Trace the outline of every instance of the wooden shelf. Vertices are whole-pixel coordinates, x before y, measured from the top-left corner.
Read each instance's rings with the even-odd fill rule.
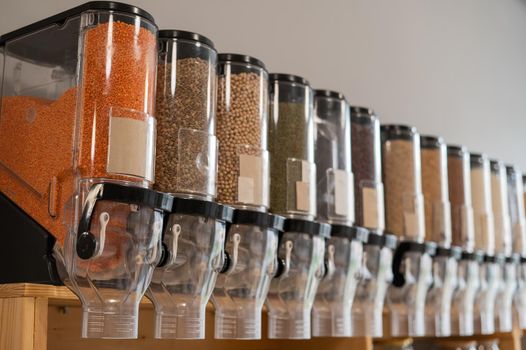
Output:
[[[270,340],[265,337],[260,340],[213,340],[213,307],[207,308],[206,329],[206,340],[153,340],[153,322],[154,318],[152,305],[145,299],[141,306],[138,339],[128,340],[80,339],[80,333],[82,310],[77,297],[65,287],[30,284],[0,285],[0,350],[57,350],[61,349],[90,350],[112,350],[116,349],[137,350],[153,349],[160,350],[275,350],[282,349],[315,350],[323,349],[328,350],[372,350],[375,342],[372,338],[314,338],[310,340]],[[458,339],[467,340],[472,339],[477,341],[490,338],[499,338],[501,350],[520,350],[520,331],[490,336],[466,337]],[[417,338],[415,342],[436,341],[436,338]],[[264,312],[262,334],[266,335],[266,316]]]

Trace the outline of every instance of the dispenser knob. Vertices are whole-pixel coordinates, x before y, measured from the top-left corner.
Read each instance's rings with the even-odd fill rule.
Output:
[[[84,232],[78,236],[76,248],[77,254],[80,258],[85,260],[93,257],[97,247],[97,242],[95,236],[89,232]]]

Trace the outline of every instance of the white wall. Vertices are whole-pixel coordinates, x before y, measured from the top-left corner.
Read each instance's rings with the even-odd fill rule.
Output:
[[[384,123],[406,123],[414,125],[423,133],[443,135],[450,143],[463,143],[471,149],[484,152],[508,162],[513,162],[526,169],[526,0],[274,0],[257,1],[247,0],[129,0],[154,14],[160,27],[192,30],[211,37],[220,52],[237,52],[253,55],[263,60],[271,71],[293,73],[307,77],[314,87],[338,90],[345,93],[351,103],[374,107]],[[84,2],[79,0],[0,0],[0,34]]]

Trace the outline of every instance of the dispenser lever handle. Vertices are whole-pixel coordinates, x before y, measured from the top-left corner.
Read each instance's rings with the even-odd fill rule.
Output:
[[[411,245],[407,242],[401,242],[397,247],[394,253],[393,258],[392,266],[393,278],[392,284],[396,287],[400,287],[404,286],[406,282],[405,278],[404,271],[401,271],[402,265],[403,260],[406,254],[410,249]]]

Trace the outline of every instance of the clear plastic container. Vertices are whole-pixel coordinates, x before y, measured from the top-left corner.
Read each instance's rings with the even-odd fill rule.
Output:
[[[218,180],[218,201],[238,207],[254,210],[267,210],[269,206],[269,159],[267,147],[268,113],[268,74],[263,63],[257,59],[249,56],[236,54],[220,54],[218,58],[219,62],[217,120],[217,135],[219,142]]]
[[[365,228],[333,225],[331,231],[331,237],[326,243],[325,259],[327,268],[324,276],[319,285],[313,307],[312,314],[312,328],[313,336],[324,337],[348,337],[352,335],[352,307],[363,259],[363,243],[367,241],[368,232]]]
[[[229,207],[208,201],[196,199],[189,199],[174,197],[170,215],[165,218],[163,241],[164,258],[155,270],[147,295],[154,305],[155,309],[155,328],[154,337],[158,339],[203,339],[205,332],[205,322],[206,306],[212,293],[218,273],[222,270],[224,263],[225,230],[227,222],[231,221],[233,210]]]
[[[509,257],[512,253],[512,236],[508,203],[508,191],[505,165],[501,162],[496,160],[490,160],[491,176],[491,187],[492,209],[494,218],[495,248],[496,253],[503,254]]]
[[[514,310],[514,298],[516,294],[518,285],[517,280],[519,277],[518,273],[519,258],[518,254],[507,258],[500,266],[502,279],[501,280],[501,284],[495,307],[498,319],[498,327],[496,327],[499,332],[510,332],[513,330]]]
[[[475,234],[475,249],[483,251],[490,256],[495,254],[495,243],[494,220],[492,209],[491,176],[489,158],[484,154],[477,154],[471,153],[470,156],[471,169],[470,173],[471,181],[471,188]]]
[[[515,302],[516,313],[518,317],[518,324],[521,329],[526,329],[526,257],[520,257],[520,262],[517,266],[517,280],[518,284],[514,302]]]
[[[396,235],[401,239],[422,242],[426,239],[424,208],[422,191],[420,145],[420,138],[415,128],[403,125],[381,125],[382,149],[382,170],[385,193],[386,225],[386,230]]]
[[[254,211],[242,210],[235,210],[232,223],[228,229],[225,249],[228,257],[227,262],[217,279],[211,299],[215,308],[215,339],[261,339],[261,320],[262,308],[268,293],[270,283],[278,268],[277,259],[278,233],[282,232],[284,221],[282,217]]]
[[[526,256],[526,228],[524,202],[524,190],[522,173],[519,168],[515,166],[506,166],[506,170],[508,194],[508,205],[511,225],[512,237],[512,247],[513,253],[518,254],[522,256]]]
[[[502,287],[502,272],[500,264],[501,256],[494,256],[484,255],[484,261],[481,263],[479,272],[480,288],[479,288],[475,303],[475,332],[481,334],[491,334],[495,332],[495,322],[497,318],[496,307],[497,297]]]
[[[270,202],[270,211],[275,214],[312,220],[316,215],[316,167],[314,161],[314,147],[315,129],[313,114],[313,94],[309,84],[305,79],[297,76],[273,73],[269,75],[270,85],[270,118],[268,138],[271,167]]]
[[[139,304],[151,279],[153,271],[161,257],[161,239],[164,213],[169,209],[173,198],[165,194],[158,193],[147,189],[108,183],[100,183],[92,187],[88,193],[78,226],[78,235],[70,234],[65,241],[65,264],[69,277],[66,283],[82,301],[83,315],[82,338],[137,338],[137,333]]]
[[[384,202],[384,192],[382,180],[381,163],[380,124],[374,112],[370,109],[365,107],[350,106],[350,113],[351,116],[352,170],[354,177],[355,215],[355,223],[360,226],[374,230],[381,235],[385,227]]]
[[[383,322],[384,303],[387,289],[393,278],[392,269],[392,264],[393,252],[396,248],[397,240],[394,235],[384,234],[381,235],[373,231],[369,231],[367,241],[364,245],[363,250],[363,262],[355,297],[352,305],[351,322],[352,322],[351,331],[352,336],[357,337],[369,336],[376,337],[382,337],[384,325]]]
[[[316,129],[315,147],[315,159],[317,174],[316,178],[317,184],[317,215],[319,220],[333,224],[344,225],[352,225],[354,221],[354,198],[353,175],[351,171],[351,137],[349,108],[344,96],[340,93],[327,90],[314,90],[314,109]]]
[[[64,261],[72,289],[81,299],[84,310],[83,337],[133,338],[137,336],[137,320],[138,304],[144,293],[157,259],[162,213],[157,203],[140,200],[143,205],[137,206],[135,195],[142,192],[140,187],[151,187],[154,174],[156,120],[153,116],[157,59],[157,28],[150,14],[134,6],[111,2],[92,2],[74,8],[2,36],[0,40],[3,65],[0,125],[0,191],[57,239],[57,255],[65,254],[57,261]],[[157,197],[150,190],[145,196]],[[117,188],[119,195],[113,197]]]
[[[427,136],[420,136],[421,156],[422,182],[423,197],[424,195],[425,221],[427,239],[436,243],[442,247],[448,248],[451,244],[451,210],[449,201],[448,186],[447,153],[446,145],[441,137]]]
[[[4,68],[0,123],[0,190],[56,238],[61,247],[68,232],[75,230],[74,215],[82,211],[82,201],[92,184],[106,180],[149,187],[153,182],[155,145],[155,120],[153,116],[156,63],[156,41],[157,29],[150,14],[136,7],[112,2],[95,2],[82,5],[2,36],[0,41],[4,54]]]
[[[466,148],[462,146],[447,145],[448,161],[448,178],[449,198],[451,206],[452,232],[452,244],[460,247],[467,252],[473,252],[475,245],[475,238],[471,192],[470,157]]]
[[[329,237],[330,225],[295,219],[285,219],[284,233],[280,238],[278,253],[278,260],[281,266],[272,281],[266,302],[268,314],[268,338],[273,339],[309,339],[311,335],[311,312],[319,282],[324,276],[324,263],[325,241]]]
[[[433,282],[433,263],[432,258],[435,254],[436,248],[436,244],[431,242],[425,243],[420,243],[412,241],[401,241],[398,245],[393,257],[393,282],[390,286],[387,296],[390,319],[391,334],[393,337],[412,336],[424,336],[426,333],[426,324],[425,320],[427,295],[430,288]]]
[[[461,258],[462,250],[458,247],[454,247],[448,248],[438,247],[435,255],[433,258],[433,284],[431,289],[428,294],[426,304],[426,334],[429,336],[446,337],[452,335],[452,311],[453,295],[458,284],[458,262]]]
[[[480,284],[480,272],[479,262],[482,261],[482,254],[463,251],[461,259],[458,264],[458,283],[454,294],[452,308],[452,322],[451,335],[469,336],[474,334],[475,330],[475,303]]]
[[[156,174],[155,189],[165,192],[211,200],[216,196],[217,142],[215,135],[216,79],[217,53],[212,42],[204,36],[190,32],[175,30],[160,30],[159,35],[159,61],[157,69],[156,114],[158,123],[157,130]]]

